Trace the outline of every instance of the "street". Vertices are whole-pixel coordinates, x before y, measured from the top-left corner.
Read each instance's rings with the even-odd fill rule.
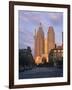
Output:
[[[63,77],[63,69],[62,68],[50,67],[37,67],[33,68],[33,69],[20,72],[19,73],[19,79],[28,79],[31,78],[29,79],[34,78],[43,78],[50,77],[48,78],[53,77]]]

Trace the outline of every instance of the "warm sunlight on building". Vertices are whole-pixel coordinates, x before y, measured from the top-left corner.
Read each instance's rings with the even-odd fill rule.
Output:
[[[49,62],[49,54],[51,50],[55,48],[55,35],[54,28],[51,26],[49,26],[47,36],[45,39],[43,28],[41,22],[40,24],[37,31],[35,29],[35,39],[34,37],[35,43],[34,42],[35,47],[34,45],[35,49],[34,57],[35,59],[35,63],[38,64],[43,63],[43,59],[47,62]],[[63,34],[63,33],[62,32],[62,34]],[[62,41],[63,43],[63,40]]]
[[[46,37],[45,42],[45,54],[49,53],[48,52],[48,42]]]
[[[37,56],[35,60],[35,62],[37,65],[41,63],[42,61],[41,62],[41,57],[39,56]]]

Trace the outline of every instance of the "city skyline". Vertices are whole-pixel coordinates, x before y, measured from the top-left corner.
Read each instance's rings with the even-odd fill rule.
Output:
[[[45,35],[46,38],[47,36],[47,34],[49,26],[52,26],[54,28],[55,34],[55,41],[57,45],[61,45],[62,43],[62,39],[63,25],[63,13],[59,12],[42,12],[44,11],[40,12],[30,11],[19,10],[19,48],[22,49],[28,47],[26,46],[30,46],[32,50],[32,53],[34,53],[34,42],[35,28],[37,30],[39,26],[40,23],[42,23],[43,30]]]

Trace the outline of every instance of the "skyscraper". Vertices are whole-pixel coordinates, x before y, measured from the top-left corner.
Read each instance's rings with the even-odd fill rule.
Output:
[[[35,35],[35,57],[40,56],[44,53],[44,34],[42,26],[41,22],[38,28],[37,33]]]
[[[54,48],[55,48],[55,33],[53,27],[50,26],[48,29],[48,33],[47,37],[48,41],[48,55],[50,51],[50,50]]]
[[[44,36],[43,27],[42,29],[42,25],[40,22],[40,24],[37,31],[35,29],[35,39],[34,37],[35,41],[34,45],[35,47],[35,57],[34,55],[36,64],[42,63],[43,59],[43,58],[47,61],[45,62],[49,62],[48,57],[49,54],[52,48],[53,50],[55,47],[55,33],[53,27],[49,27],[46,39]]]
[[[47,54],[48,54],[48,41],[46,37],[45,40],[45,45],[44,49],[45,47],[44,51],[45,49],[44,53]]]

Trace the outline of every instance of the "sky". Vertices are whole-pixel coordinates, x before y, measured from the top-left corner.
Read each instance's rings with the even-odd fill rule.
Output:
[[[46,39],[47,35],[47,34],[49,26],[52,26],[54,28],[55,36],[55,41],[57,45],[61,45],[62,43],[62,39],[63,25],[63,12],[51,12],[37,11],[33,11],[19,10],[18,13],[18,21],[19,35],[19,49],[23,49],[28,47],[26,46],[30,46],[32,50],[33,53],[34,51],[34,42],[35,28],[36,30],[37,31],[40,24],[41,22],[42,25],[45,37]]]

